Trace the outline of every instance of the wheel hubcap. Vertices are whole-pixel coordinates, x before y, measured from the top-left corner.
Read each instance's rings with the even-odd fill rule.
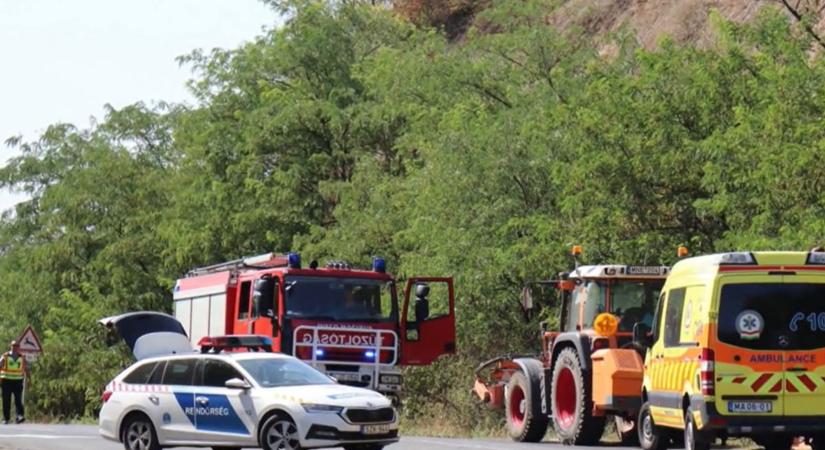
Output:
[[[645,440],[650,441],[652,440],[653,431],[652,427],[653,427],[651,418],[649,414],[644,416],[643,423],[643,427],[642,427]]]
[[[555,404],[555,416],[562,428],[567,429],[574,424],[576,416],[577,391],[573,373],[569,368],[565,367],[561,369],[556,381]]]
[[[526,397],[524,391],[519,386],[515,386],[511,389],[510,396],[510,402],[509,406],[510,410],[509,418],[511,423],[516,427],[520,427],[524,422],[526,410]]]
[[[128,447],[132,450],[149,450],[152,440],[152,432],[148,424],[139,420],[138,422],[134,422],[128,427],[126,435],[126,440]]]
[[[287,420],[281,420],[272,425],[269,429],[266,436],[266,441],[270,450],[297,450],[299,447],[299,443],[297,430],[294,424]]]

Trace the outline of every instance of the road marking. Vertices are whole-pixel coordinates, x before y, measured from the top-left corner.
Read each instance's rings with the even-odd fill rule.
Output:
[[[18,433],[12,434],[6,434],[0,433],[0,438],[13,438],[36,439],[96,439],[100,436],[73,435],[55,435],[33,434]]]

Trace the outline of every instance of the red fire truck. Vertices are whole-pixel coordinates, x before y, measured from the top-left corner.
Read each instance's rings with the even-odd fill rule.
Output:
[[[296,356],[345,384],[367,387],[397,398],[401,385],[400,365],[427,365],[442,355],[455,353],[455,334],[454,293],[452,279],[443,277],[415,277],[407,280],[400,303],[396,280],[387,272],[384,258],[373,258],[371,270],[354,269],[344,262],[331,262],[320,268],[315,260],[303,268],[298,253],[278,254],[269,253],[194,269],[177,281],[174,291],[174,315],[183,325],[192,343],[197,345],[203,337],[227,334],[255,334],[272,336],[274,350]]]

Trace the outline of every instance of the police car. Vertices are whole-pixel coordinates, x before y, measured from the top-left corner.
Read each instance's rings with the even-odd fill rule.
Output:
[[[224,450],[257,447],[269,450],[288,450],[343,446],[347,450],[376,450],[398,440],[398,418],[387,397],[371,390],[341,385],[315,369],[293,357],[271,352],[271,339],[258,336],[228,336],[202,339],[200,353],[193,350],[180,323],[169,315],[152,312],[135,312],[100,320],[121,337],[132,350],[138,361],[120,374],[105,388],[99,422],[102,437],[123,443],[126,450],[152,450],[174,446],[191,446],[219,448]],[[242,352],[232,351],[242,347],[249,351]]]

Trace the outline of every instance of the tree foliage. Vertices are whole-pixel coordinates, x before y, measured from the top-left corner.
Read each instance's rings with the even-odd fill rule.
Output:
[[[825,66],[803,26],[768,7],[753,24],[736,25],[718,18],[715,45],[700,49],[663,42],[657,51],[645,51],[619,32],[616,54],[601,55],[585,36],[555,31],[543,22],[556,2],[500,1],[479,13],[460,43],[450,40],[443,29],[407,23],[396,11],[367,2],[270,1],[289,17],[285,24],[234,50],[197,51],[181,59],[196,70],[191,85],[198,106],[141,105],[115,110],[86,130],[58,123],[33,142],[10,140],[22,153],[0,171],[0,186],[28,193],[31,198],[5,214],[0,225],[0,290],[7,312],[0,317],[0,335],[10,338],[29,322],[43,332],[46,352],[36,367],[29,400],[40,414],[62,417],[94,414],[101,388],[129,359],[106,345],[95,321],[105,315],[140,309],[170,310],[173,280],[190,267],[265,251],[295,249],[312,258],[339,258],[365,265],[373,254],[386,255],[396,275],[451,275],[457,283],[458,355],[406,373],[405,418],[453,423],[463,430],[496,422],[468,397],[474,364],[500,353],[538,351],[538,321],[556,322],[552,304],[526,323],[517,304],[520,287],[529,281],[550,278],[570,265],[566,252],[571,244],[584,244],[588,262],[672,263],[677,245],[686,244],[696,253],[735,249],[804,249],[820,241],[825,231],[825,126]]]

